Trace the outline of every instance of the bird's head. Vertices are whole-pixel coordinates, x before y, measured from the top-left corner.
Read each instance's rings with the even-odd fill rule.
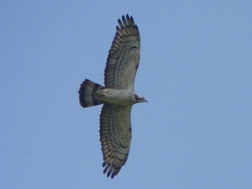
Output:
[[[147,102],[149,101],[145,100],[145,98],[141,96],[135,95],[135,98],[136,102],[134,103]]]

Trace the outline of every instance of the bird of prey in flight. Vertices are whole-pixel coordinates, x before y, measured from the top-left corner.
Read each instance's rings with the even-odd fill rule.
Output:
[[[140,55],[140,37],[138,28],[134,21],[132,15],[130,18],[128,14],[126,16],[122,16],[122,20],[118,19],[118,26],[116,26],[116,33],[108,54],[104,75],[104,87],[87,79],[80,85],[79,91],[79,102],[82,107],[85,108],[101,104],[103,104],[100,115],[100,126],[99,131],[101,146],[103,157],[103,165],[104,169],[103,174],[107,173],[107,176],[112,178],[117,175],[121,168],[127,160],[129,153],[131,138],[131,110],[133,105],[140,102],[147,102],[144,97],[136,95],[134,91],[134,82],[136,73],[139,65]]]

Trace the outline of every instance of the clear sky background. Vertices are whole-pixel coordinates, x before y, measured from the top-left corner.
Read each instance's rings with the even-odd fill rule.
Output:
[[[0,188],[6,189],[29,188],[43,189],[48,188],[74,189],[83,188],[164,188],[178,189],[185,188],[223,189],[252,188],[252,1],[142,1],[138,0],[118,1],[8,1],[2,0],[0,4],[0,159]],[[149,102],[135,105],[132,112],[132,127],[133,133],[129,158],[119,173],[113,180],[102,174],[102,156],[98,133],[100,106],[84,109],[78,105],[78,89],[81,82],[86,78],[102,84],[106,57],[116,31],[117,19],[128,13],[133,17],[140,30],[141,42],[141,58],[135,84],[135,90],[137,94],[145,97]]]

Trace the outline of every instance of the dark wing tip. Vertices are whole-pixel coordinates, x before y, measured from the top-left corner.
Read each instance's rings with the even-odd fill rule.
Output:
[[[113,177],[117,175],[120,170],[120,167],[116,167],[107,163],[103,162],[102,166],[104,167],[103,174],[106,174],[107,172],[107,176],[108,178],[111,177],[111,179],[115,178]]]
[[[127,13],[125,17],[123,14],[121,20],[119,17],[118,21],[120,28],[121,29],[125,28],[127,26],[135,26],[134,20],[132,16],[129,16]]]

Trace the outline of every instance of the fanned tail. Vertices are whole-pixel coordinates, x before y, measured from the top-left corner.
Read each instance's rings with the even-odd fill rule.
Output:
[[[101,104],[103,104],[103,103],[95,99],[94,94],[99,90],[103,89],[104,88],[100,85],[87,79],[84,80],[82,84],[81,84],[78,92],[79,94],[79,101],[80,105],[84,108]]]

